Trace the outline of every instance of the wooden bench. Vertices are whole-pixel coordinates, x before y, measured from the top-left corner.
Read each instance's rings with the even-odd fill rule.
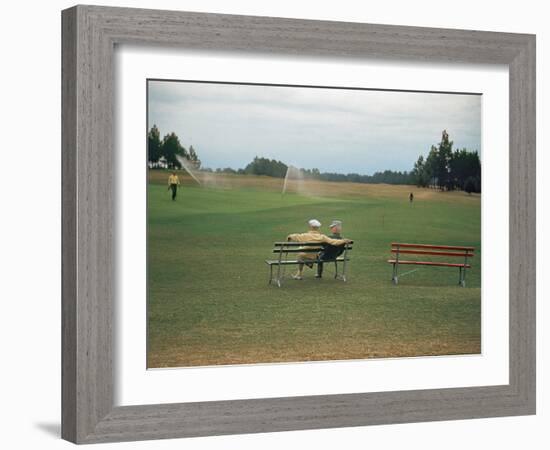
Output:
[[[272,252],[277,255],[275,259],[270,259],[265,261],[270,269],[269,280],[269,284],[276,282],[277,286],[281,288],[281,283],[284,276],[284,267],[291,265],[297,265],[304,262],[298,261],[296,257],[298,253],[314,253],[318,254],[323,250],[324,245],[317,242],[275,242]],[[315,264],[324,263],[334,263],[335,267],[335,279],[339,279],[346,282],[346,274],[347,262],[350,260],[349,253],[352,249],[353,240],[349,243],[343,245],[344,249],[343,253],[335,259],[327,260],[320,260],[319,258],[308,260],[307,263]],[[342,271],[338,272],[338,263],[342,263]],[[274,277],[274,267],[278,268],[277,269]]]
[[[391,252],[395,257],[387,261],[393,265],[392,281],[396,286],[398,283],[398,265],[440,266],[445,267],[453,267],[459,269],[459,285],[465,288],[465,284],[466,269],[472,268],[467,259],[474,257],[474,247],[420,244],[400,243],[391,243]],[[462,258],[464,262],[450,262],[438,260],[409,260],[400,258],[404,255],[432,256],[441,257]]]

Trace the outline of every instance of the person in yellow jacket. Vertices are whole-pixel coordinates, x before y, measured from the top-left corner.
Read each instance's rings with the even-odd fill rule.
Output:
[[[321,223],[315,219],[310,219],[308,223],[309,230],[305,233],[300,233],[290,234],[287,238],[288,241],[297,242],[314,242],[320,244],[319,251],[322,251],[322,244],[327,244],[335,246],[339,246],[351,242],[349,239],[337,239],[331,238],[323,234],[319,231],[321,227]],[[309,267],[313,267],[313,263],[308,263],[308,260],[314,260],[318,258],[318,253],[312,252],[308,253],[304,252],[302,253],[298,253],[297,260],[302,262],[298,266],[298,272],[292,276],[295,280],[301,280],[303,276],[304,263]]]
[[[178,186],[180,185],[179,179],[175,172],[171,172],[173,173],[168,177],[168,189],[172,191],[172,200],[173,202],[176,198]]]

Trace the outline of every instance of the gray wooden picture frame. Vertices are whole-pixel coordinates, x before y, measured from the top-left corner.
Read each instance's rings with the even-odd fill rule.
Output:
[[[321,21],[88,6],[77,6],[62,11],[62,438],[78,443],[87,443],[261,432],[535,414],[535,41],[534,35]],[[114,228],[113,109],[114,96],[113,53],[116,44],[146,44],[200,50],[232,51],[353,59],[378,57],[421,61],[502,64],[509,66],[510,182],[509,385],[423,390],[132,406],[114,406],[113,383]]]

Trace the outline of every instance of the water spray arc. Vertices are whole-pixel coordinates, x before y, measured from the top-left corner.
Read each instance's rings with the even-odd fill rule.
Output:
[[[200,185],[202,184],[199,180],[195,174],[195,170],[193,166],[193,163],[186,158],[176,155],[177,160],[193,179]]]
[[[282,191],[282,195],[286,194],[289,189],[291,184],[295,185],[294,186],[294,191],[299,193],[302,187],[304,179],[304,175],[301,169],[295,167],[290,165],[287,169],[284,180]]]

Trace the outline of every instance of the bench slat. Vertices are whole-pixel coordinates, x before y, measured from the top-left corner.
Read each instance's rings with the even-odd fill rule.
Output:
[[[393,264],[397,264],[396,263],[400,264],[409,265],[418,265],[437,266],[454,267],[458,267],[471,268],[471,264],[449,263],[438,262],[418,261],[414,261],[400,260],[398,261],[394,259],[390,259],[386,262]]]
[[[393,247],[398,247],[396,246],[407,248],[425,248],[430,249],[453,250],[457,250],[468,251],[472,252],[476,249],[473,247],[458,246],[436,245],[424,244],[420,244],[400,243],[392,242],[391,245]]]
[[[436,251],[416,250],[402,250],[392,249],[391,251],[392,253],[407,254],[425,255],[442,256],[468,257],[474,257],[473,253],[463,251],[462,253],[458,252],[440,252]]]
[[[292,260],[283,260],[279,262],[279,260],[265,260],[265,263],[269,265],[294,265],[302,263],[311,263],[316,264],[320,262],[325,263],[331,263],[336,261],[334,260],[321,261],[319,260],[304,261]],[[344,257],[340,257],[335,260],[338,262],[344,262]],[[350,258],[346,258],[345,261],[350,261]]]
[[[314,253],[319,252],[324,249],[321,247],[313,248],[315,247],[312,247],[308,248],[297,248],[285,249],[281,248],[273,249],[273,253]],[[350,251],[353,249],[349,246],[346,250]]]
[[[284,242],[276,242],[275,241],[274,246],[278,247],[281,246],[316,246],[323,245],[323,243],[317,242],[302,242],[290,241],[286,241]],[[349,245],[353,244],[353,241],[350,241]]]
[[[292,247],[301,246],[318,246],[322,244],[319,242],[302,242],[290,241],[286,241],[284,242],[275,242],[274,245],[275,247],[286,246]]]

